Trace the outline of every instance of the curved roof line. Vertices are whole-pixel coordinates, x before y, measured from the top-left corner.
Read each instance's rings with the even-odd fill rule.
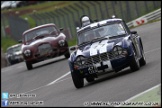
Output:
[[[103,20],[96,22],[90,24],[79,29],[77,32],[79,32],[86,29],[91,28],[92,28],[92,25],[97,25],[97,26],[101,24],[103,22],[105,22],[105,24],[111,22],[123,21],[121,20],[123,19],[115,18],[113,19],[109,19]]]
[[[53,23],[47,23],[49,24],[45,24],[38,26],[35,27],[27,30],[23,32],[23,35],[27,33],[28,32],[35,30],[42,27],[51,26],[57,26]]]

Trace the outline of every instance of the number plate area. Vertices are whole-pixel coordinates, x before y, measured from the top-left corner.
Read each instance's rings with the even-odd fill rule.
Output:
[[[92,67],[88,67],[88,71],[90,75],[91,74],[98,72],[97,68],[94,66],[90,66]]]
[[[94,64],[88,67],[88,73],[91,74],[103,72],[103,69],[105,71],[109,71],[113,70],[112,67],[112,66],[109,60],[108,61],[104,61],[99,63]]]
[[[50,45],[51,44],[43,44],[38,47],[38,51],[41,56],[47,54],[52,53],[52,49]]]

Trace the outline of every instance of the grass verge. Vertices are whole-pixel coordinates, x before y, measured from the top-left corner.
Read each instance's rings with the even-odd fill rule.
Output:
[[[6,52],[7,48],[13,45],[17,44],[19,43],[10,37],[8,36],[6,37],[1,37],[1,48],[3,49],[4,53]]]

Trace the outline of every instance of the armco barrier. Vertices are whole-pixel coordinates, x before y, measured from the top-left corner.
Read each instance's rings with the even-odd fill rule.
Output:
[[[141,22],[141,20],[148,20],[144,22],[148,23],[146,22],[149,21],[154,20],[160,18],[161,18],[161,8],[157,10],[147,14],[132,21],[127,23],[128,27],[136,26],[140,24],[143,24],[141,23],[138,24],[139,23],[137,22]],[[134,23],[138,23],[136,24]]]

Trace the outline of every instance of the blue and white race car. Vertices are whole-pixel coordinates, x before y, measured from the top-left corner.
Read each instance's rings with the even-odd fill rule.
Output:
[[[116,18],[109,19],[96,22],[91,22],[89,18],[85,16],[81,19],[82,25],[82,27],[77,30],[77,43],[78,43],[77,47],[74,47],[70,49],[75,50],[71,55],[68,61],[73,81],[76,88],[80,88],[84,86],[84,79],[85,77],[88,82],[90,82],[94,81],[94,79],[101,75],[105,74],[103,73],[108,73],[112,71],[117,72],[127,67],[130,67],[131,71],[136,71],[140,69],[140,66],[142,66],[146,64],[145,56],[141,38],[137,33],[137,31],[130,31],[130,30],[126,24],[122,19]]]

